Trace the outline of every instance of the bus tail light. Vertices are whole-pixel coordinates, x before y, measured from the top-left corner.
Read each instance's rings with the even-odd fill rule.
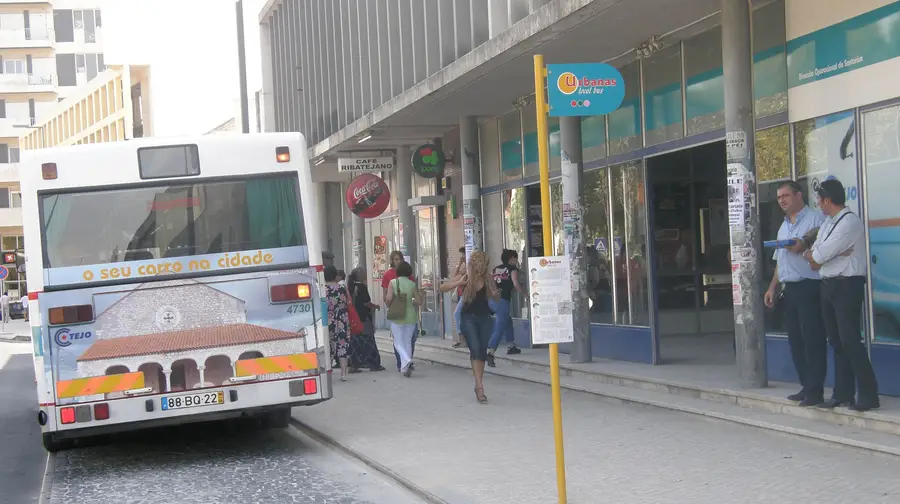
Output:
[[[57,167],[56,163],[43,163],[41,168],[42,170],[42,176],[43,180],[55,180],[58,178]]]
[[[311,288],[310,284],[302,283],[300,284],[293,284],[273,286],[271,288],[271,301],[276,303],[285,302],[307,300],[311,299]]]
[[[98,403],[93,406],[95,420],[105,420],[110,418],[110,409],[108,403]]]
[[[317,393],[317,383],[316,379],[306,379],[303,384],[304,386],[304,393],[307,395],[312,395]]]
[[[290,161],[290,154],[289,147],[285,146],[276,147],[276,161],[279,163],[285,163]]]
[[[76,422],[75,408],[74,407],[64,407],[60,409],[60,419],[62,424],[71,424]]]
[[[49,309],[49,325],[66,325],[89,322],[93,320],[93,309],[92,305],[78,305],[76,306],[57,307]]]

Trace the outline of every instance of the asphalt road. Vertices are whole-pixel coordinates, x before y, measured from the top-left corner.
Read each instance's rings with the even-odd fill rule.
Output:
[[[256,503],[351,504],[416,504],[421,502],[407,491],[356,461],[345,457],[311,440],[295,429],[262,430],[243,423],[230,421],[146,430],[120,435],[94,438],[78,447],[54,454],[47,474],[45,504],[88,502],[94,504],[252,504]],[[0,343],[0,483],[0,504],[38,503],[48,457],[41,444],[39,427],[35,419],[36,406],[30,344]]]
[[[42,478],[46,467],[47,455],[41,444],[40,428],[36,420],[37,410],[37,402],[31,351],[33,347],[28,343],[10,343],[0,341],[0,504],[25,504],[38,502]]]

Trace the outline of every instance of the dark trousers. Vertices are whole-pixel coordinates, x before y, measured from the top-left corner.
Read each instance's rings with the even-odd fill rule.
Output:
[[[859,402],[870,404],[878,401],[877,381],[863,341],[861,324],[865,285],[865,276],[825,278],[822,282],[821,298],[823,319],[828,339],[834,351],[834,368],[835,384],[833,397],[842,402],[853,402],[858,388]]]
[[[801,393],[811,400],[824,399],[824,387],[827,365],[827,340],[822,317],[821,282],[817,280],[801,280],[803,281],[785,283],[781,301],[783,310],[784,323],[786,327],[791,355],[802,386]]]
[[[413,335],[412,340],[411,352],[410,357],[414,356],[415,345],[417,338],[419,334],[419,327],[417,322]],[[396,360],[398,372],[400,369],[401,365],[400,361],[400,357],[398,353],[395,348],[394,352]]]

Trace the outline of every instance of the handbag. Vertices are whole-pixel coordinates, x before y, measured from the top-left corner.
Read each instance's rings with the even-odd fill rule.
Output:
[[[407,300],[407,294],[400,291],[399,283],[399,279],[395,279],[394,282],[395,287],[392,302],[388,308],[387,319],[390,320],[398,320],[406,318]]]
[[[351,336],[355,336],[364,333],[364,325],[349,295],[345,295],[347,302],[349,323]]]

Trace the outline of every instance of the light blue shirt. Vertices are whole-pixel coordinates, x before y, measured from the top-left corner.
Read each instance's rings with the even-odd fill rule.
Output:
[[[780,248],[775,251],[774,258],[777,262],[778,274],[779,281],[783,283],[797,282],[807,279],[816,280],[820,279],[819,273],[812,270],[808,262],[802,255],[792,253],[786,249]],[[804,235],[813,229],[821,227],[825,220],[825,216],[820,211],[805,207],[798,213],[795,223],[791,223],[790,217],[786,216],[777,234],[777,240],[802,239]]]

